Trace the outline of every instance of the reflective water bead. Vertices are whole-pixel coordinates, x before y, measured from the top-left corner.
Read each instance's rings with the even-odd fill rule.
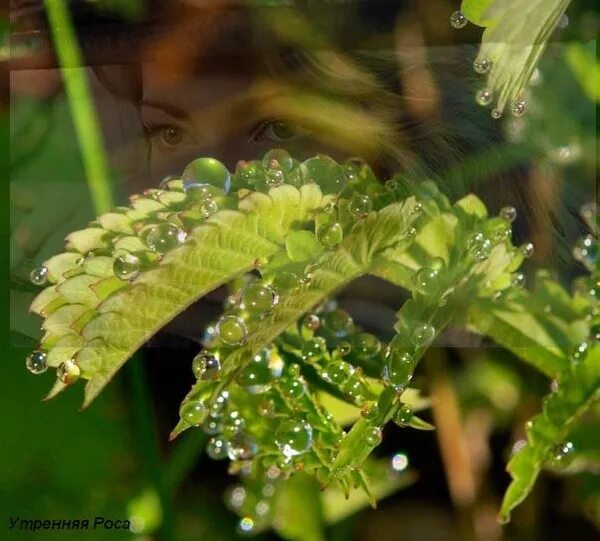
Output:
[[[46,371],[48,367],[47,364],[47,352],[40,350],[35,350],[28,355],[26,359],[26,366],[27,370],[33,374],[40,374]]]
[[[238,433],[245,426],[245,422],[239,411],[235,410],[229,412],[223,421],[222,431],[222,435],[227,438],[229,438]]]
[[[382,375],[384,380],[398,392],[402,392],[406,387],[412,378],[412,372],[415,364],[412,356],[407,352],[400,351],[395,348],[388,348],[385,359],[385,363]]]
[[[325,340],[321,337],[315,337],[315,338],[308,340],[303,344],[301,349],[302,357],[305,361],[309,362],[313,362],[321,358],[326,353],[327,349]]]
[[[419,347],[423,347],[427,345],[434,339],[435,335],[435,330],[433,326],[427,323],[424,323],[416,326],[411,334],[411,339],[415,345]]]
[[[371,420],[375,419],[379,413],[379,407],[377,402],[370,402],[365,404],[361,411],[361,416],[366,419]]]
[[[560,468],[565,468],[571,464],[575,453],[575,448],[572,442],[568,441],[557,445],[551,449],[548,459],[548,464],[553,467]]]
[[[587,236],[578,240],[573,249],[573,255],[575,259],[583,264],[592,272],[594,272],[598,263],[598,243],[592,234],[588,234]]]
[[[254,314],[263,314],[271,309],[279,300],[277,293],[272,287],[259,281],[255,281],[248,284],[244,289],[242,293],[242,302],[245,309]]]
[[[492,65],[492,61],[486,57],[481,59],[476,59],[473,64],[473,68],[476,73],[481,74],[485,74],[491,69]]]
[[[225,493],[225,500],[228,505],[234,510],[240,508],[244,503],[246,499],[247,495],[246,491],[244,487],[240,485],[236,485],[227,489]]]
[[[341,224],[337,222],[322,225],[317,232],[317,237],[320,242],[325,246],[330,248],[339,245],[342,241],[344,236],[344,232]]]
[[[287,151],[283,149],[276,148],[270,150],[265,153],[262,162],[263,167],[265,170],[274,169],[280,169],[284,171],[290,171],[293,166],[293,159]]]
[[[231,460],[248,460],[254,457],[258,451],[258,447],[254,439],[246,433],[240,431],[233,436],[229,442],[227,450],[228,455]]]
[[[335,349],[335,351],[338,355],[342,357],[346,356],[350,354],[352,350],[352,347],[350,343],[346,341],[344,341],[339,343]]]
[[[444,270],[446,266],[446,264],[445,260],[441,257],[436,257],[431,260],[430,267],[438,272]]]
[[[407,237],[412,237],[416,236],[417,232],[417,229],[414,227],[409,227],[406,232]]]
[[[281,385],[281,389],[283,393],[288,399],[295,400],[300,398],[305,395],[307,390],[306,383],[303,378],[299,377],[293,377],[282,381]]]
[[[198,207],[199,211],[204,218],[208,218],[215,214],[219,210],[218,205],[215,200],[211,197],[207,197],[201,201]]]
[[[72,358],[60,364],[57,368],[57,376],[59,380],[63,383],[68,385],[73,383],[78,380],[81,374],[80,368]]]
[[[266,391],[269,387],[273,380],[273,375],[269,363],[269,358],[268,351],[260,354],[255,355],[253,359],[239,374],[236,379],[237,382],[240,386],[245,387],[252,393],[257,393]]]
[[[523,256],[527,258],[531,257],[534,253],[534,245],[530,242],[526,243],[525,243],[519,247],[519,249]]]
[[[307,172],[308,178],[319,185],[324,193],[338,193],[343,190],[347,183],[342,167],[328,156],[319,155],[303,162]]]
[[[370,359],[378,355],[381,350],[381,342],[376,336],[370,333],[362,332],[353,337],[352,344],[354,353],[364,359]]]
[[[274,415],[276,407],[275,402],[272,398],[268,398],[263,400],[259,403],[257,408],[260,416],[267,417],[271,417]]]
[[[140,272],[141,264],[140,258],[130,252],[124,252],[119,254],[114,258],[113,265],[113,271],[115,275],[122,280],[129,280],[135,277]]]
[[[49,273],[47,267],[42,265],[33,269],[30,274],[30,280],[34,285],[41,286],[47,282]]]
[[[483,107],[490,105],[493,99],[493,95],[492,91],[487,88],[484,88],[477,91],[475,95],[475,100],[477,104]]]
[[[466,26],[467,22],[468,22],[467,18],[462,11],[456,11],[451,14],[449,21],[452,27],[456,29],[460,29]]]
[[[364,403],[365,395],[367,391],[365,384],[360,379],[355,376],[351,376],[343,385],[343,392],[353,401],[360,406]]]
[[[165,253],[175,248],[184,242],[186,238],[186,233],[181,228],[174,224],[170,223],[166,223],[153,226],[144,233],[144,239],[147,246],[152,250],[159,253]]]
[[[196,378],[205,380],[216,379],[219,375],[221,367],[219,359],[214,355],[206,351],[202,351],[193,358],[192,365],[192,370]]]
[[[396,413],[394,417],[394,421],[398,424],[405,425],[410,422],[414,414],[411,408],[406,404],[401,404]]]
[[[247,339],[247,329],[245,323],[239,318],[232,315],[222,316],[218,321],[216,327],[216,332],[223,343],[232,346],[242,345]]]
[[[299,164],[291,170],[287,176],[287,183],[292,185],[296,187],[299,187],[308,182],[310,182],[309,174],[308,170],[304,164]]]
[[[521,100],[512,104],[511,109],[511,114],[516,117],[519,117],[526,113],[526,102],[522,100]]]
[[[323,321],[326,328],[340,338],[345,337],[354,330],[354,322],[349,313],[342,309],[336,309],[326,313],[323,318]]]
[[[279,426],[275,435],[275,441],[282,454],[286,457],[291,457],[296,456],[305,452],[309,449],[312,444],[313,436],[313,431],[311,425],[304,421],[294,420],[290,419],[282,422]]]
[[[349,363],[339,360],[341,361],[334,361],[328,364],[322,372],[321,375],[325,381],[336,384],[341,384],[347,380],[352,375],[354,371],[352,367]]]
[[[418,292],[424,295],[433,294],[435,291],[434,285],[438,276],[438,271],[430,267],[423,267],[416,272],[413,276],[413,282]]]
[[[283,270],[275,275],[273,280],[273,284],[278,291],[289,291],[295,288],[299,285],[300,277],[297,273],[287,270]]]
[[[195,160],[186,166],[182,176],[185,192],[190,193],[202,185],[209,185],[217,187],[227,193],[229,191],[231,182],[230,174],[226,167],[219,161],[213,158],[203,157]]]
[[[391,464],[392,468],[395,472],[401,472],[405,470],[408,466],[409,462],[408,457],[405,453],[399,452],[394,454],[391,460]]]
[[[311,331],[315,331],[319,328],[321,323],[319,317],[315,314],[307,314],[303,319],[302,325],[307,329]]]
[[[224,459],[228,457],[228,441],[222,438],[218,437],[211,437],[208,442],[206,446],[206,452],[209,457],[214,460],[220,460]]]
[[[206,434],[211,435],[215,435],[220,433],[222,429],[222,419],[220,415],[214,413],[210,413],[204,421],[202,425],[202,429]]]
[[[188,400],[182,403],[179,414],[180,412],[181,419],[190,425],[195,426],[202,424],[208,412],[208,408],[204,402],[200,400]]]
[[[589,345],[585,340],[575,347],[574,351],[571,357],[574,363],[579,363],[587,357]]]
[[[496,108],[491,111],[491,117],[496,120],[501,118],[503,113],[501,109]]]
[[[237,528],[240,534],[250,534],[254,529],[255,524],[253,519],[248,516],[244,516],[246,517],[241,518],[238,524]]]
[[[285,182],[285,178],[284,171],[278,168],[273,168],[265,171],[265,180],[267,187],[272,188],[280,186]]]
[[[352,214],[358,217],[362,217],[366,215],[371,211],[373,206],[371,198],[367,195],[357,193],[352,196],[349,202],[349,209]]]
[[[499,215],[502,218],[507,221],[511,223],[514,222],[517,216],[517,211],[514,207],[510,206],[505,206],[500,210]]]
[[[265,500],[261,500],[255,505],[255,510],[258,516],[264,516],[270,511],[270,507],[269,503]]]
[[[370,427],[366,430],[365,437],[365,441],[370,447],[374,447],[380,444],[382,440],[382,435],[381,430],[377,427]]]
[[[477,233],[472,233],[467,240],[467,248],[472,257],[477,261],[481,261],[487,259],[491,253],[492,247],[492,243],[483,233],[479,232]]]
[[[526,279],[524,274],[520,272],[516,272],[511,275],[511,280],[510,282],[512,287],[521,288],[519,287],[524,287],[525,283],[526,283]]]

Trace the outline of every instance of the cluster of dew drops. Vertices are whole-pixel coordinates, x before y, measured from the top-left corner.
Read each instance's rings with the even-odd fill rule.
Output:
[[[282,149],[271,149],[259,160],[239,162],[233,175],[216,159],[207,157],[194,160],[185,169],[180,177],[166,177],[157,189],[147,189],[143,195],[159,201],[166,191],[182,188],[187,200],[194,203],[186,207],[192,210],[199,221],[206,220],[227,204],[227,196],[236,191],[238,200],[251,191],[266,192],[285,183],[298,187],[311,182],[317,182],[324,194],[339,194],[348,186],[358,181],[361,171],[368,167],[361,158],[351,158],[341,165],[326,155],[318,155],[301,162],[293,159],[287,151]],[[130,281],[170,251],[185,243],[188,238],[188,232],[177,212],[173,212],[164,220],[142,227],[138,232],[149,252],[135,253],[121,249],[112,253],[114,274],[123,281]],[[329,218],[322,221],[315,233],[318,240],[327,248],[333,248],[343,241],[344,229],[336,218],[335,203],[330,203],[323,210]],[[273,285],[261,287],[257,284],[248,289],[246,303],[252,311],[252,303],[258,309],[266,303],[274,304],[278,298]],[[365,217],[373,208],[373,202],[368,194],[353,189],[348,204],[349,212],[357,219]],[[228,335],[232,344],[244,338],[245,331],[242,323],[236,317],[227,317],[220,322],[219,329],[225,341]],[[81,371],[74,358],[60,364],[57,369],[57,376],[64,384],[71,384],[80,377]],[[41,374],[47,370],[47,352],[39,349],[27,356],[26,366],[33,374]],[[276,278],[282,290],[296,283],[308,284],[312,278],[310,272],[299,273],[286,271]],[[30,276],[31,282],[38,286],[45,286],[49,279],[49,269],[42,265],[32,270]],[[81,257],[77,263],[82,266],[86,259],[95,255],[91,253]],[[254,301],[248,298],[254,294]]]

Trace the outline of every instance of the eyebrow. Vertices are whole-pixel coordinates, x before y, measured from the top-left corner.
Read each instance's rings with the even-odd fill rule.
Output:
[[[167,102],[161,101],[141,100],[140,106],[144,106],[156,109],[160,109],[169,115],[177,119],[191,121],[190,114],[183,109]]]

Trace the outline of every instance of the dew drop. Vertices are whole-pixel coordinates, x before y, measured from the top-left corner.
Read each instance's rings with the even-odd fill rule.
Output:
[[[429,267],[423,267],[416,272],[413,276],[413,283],[415,287],[418,292],[424,295],[432,295],[435,291],[435,283],[437,279],[438,275],[438,271],[436,269]]]
[[[496,120],[501,118],[503,113],[501,109],[496,108],[491,111],[491,117]]]
[[[241,386],[247,388],[248,391],[254,394],[265,392],[270,386],[273,380],[273,374],[270,367],[268,350],[255,355],[253,359],[239,374],[236,379],[237,383]]]
[[[263,168],[267,171],[273,169],[279,169],[286,172],[291,170],[293,166],[293,160],[289,153],[285,150],[276,148],[268,151],[265,154],[262,161]]]
[[[313,439],[313,434],[312,427],[304,421],[299,421],[290,419],[282,422],[279,426],[275,435],[275,441],[282,454],[287,458],[299,455],[305,452],[311,447]]]
[[[42,265],[33,269],[30,274],[30,280],[34,285],[41,286],[47,282],[49,273],[47,267]]]
[[[487,87],[482,89],[478,90],[475,96],[475,100],[478,105],[485,107],[491,104],[493,97],[493,93]]]
[[[346,341],[344,341],[339,343],[335,349],[336,354],[341,357],[342,357],[346,356],[350,354],[352,350],[352,347],[350,343]]]
[[[548,464],[553,467],[558,468],[564,468],[568,466],[572,463],[574,456],[575,448],[572,442],[568,441],[557,445],[551,449],[548,459]]]
[[[342,309],[336,309],[326,313],[323,318],[325,327],[330,331],[334,333],[336,337],[340,338],[348,336],[348,334],[352,332],[354,328],[354,322],[349,313]]]
[[[259,281],[255,281],[248,284],[243,290],[241,299],[244,308],[254,315],[261,315],[272,309],[277,303],[279,299],[275,290],[270,286]]]
[[[364,383],[359,378],[355,376],[351,376],[343,385],[343,391],[348,397],[351,400],[358,405],[362,405],[364,402],[364,396],[367,390]]]
[[[248,460],[254,457],[258,451],[258,447],[254,439],[246,433],[240,431],[233,436],[230,441],[227,450],[228,455],[231,460]]]
[[[399,452],[394,454],[391,460],[391,464],[392,470],[396,472],[400,472],[405,471],[409,464],[408,456],[404,452]]]
[[[218,205],[215,200],[211,197],[207,197],[200,202],[198,209],[202,216],[206,219],[214,215],[218,210]]]
[[[246,516],[241,519],[240,520],[238,524],[238,530],[240,534],[250,534],[254,529],[254,525],[255,527],[254,521],[251,517],[247,516]]]
[[[385,363],[382,375],[384,380],[398,392],[402,392],[406,387],[412,378],[412,373],[414,366],[414,358],[407,352],[398,351],[397,349],[388,347],[385,358]]]
[[[47,363],[47,352],[40,350],[35,350],[28,355],[26,359],[26,366],[27,370],[33,374],[40,374],[45,372],[48,368]]]
[[[588,234],[587,236],[578,240],[573,249],[573,255],[575,259],[581,263],[592,272],[594,272],[598,263],[598,243],[592,234]]]
[[[349,209],[352,214],[357,217],[361,217],[365,216],[370,213],[373,207],[371,198],[367,195],[357,193],[354,194],[349,203]]]
[[[365,441],[368,446],[374,447],[380,444],[382,440],[382,435],[381,430],[377,427],[371,427],[366,430],[365,437]]]
[[[133,254],[128,252],[119,253],[114,259],[113,264],[113,273],[120,279],[126,281],[132,279],[137,276],[141,268],[141,263],[140,258]]]
[[[274,399],[268,398],[263,400],[259,403],[257,408],[260,416],[267,417],[271,417],[274,415],[276,407]]]
[[[482,261],[488,258],[491,252],[492,244],[490,240],[481,232],[471,234],[467,240],[467,248],[472,257],[477,261]]]
[[[512,287],[519,288],[524,287],[525,283],[526,283],[526,279],[524,274],[520,272],[516,272],[511,275],[511,280],[510,282]]]
[[[352,344],[352,349],[356,355],[363,359],[371,359],[379,354],[381,350],[381,342],[376,336],[370,333],[362,332],[353,337]]]
[[[198,426],[202,424],[208,412],[208,408],[204,402],[200,400],[187,400],[182,403],[180,410],[180,418],[189,425],[194,426]]]
[[[535,250],[534,249],[534,245],[530,242],[524,244],[519,247],[519,250],[524,257],[527,258],[533,256]]]
[[[480,74],[484,74],[490,71],[492,65],[492,61],[486,57],[481,59],[476,59],[473,64],[473,68],[476,73]]]
[[[334,361],[328,364],[322,372],[321,377],[326,381],[339,385],[345,382],[353,373],[353,369],[351,365],[344,361],[338,360],[340,361]]]
[[[302,377],[293,377],[285,380],[281,382],[281,391],[288,399],[292,400],[296,400],[302,397],[306,394],[307,390],[306,383]]]
[[[243,429],[245,425],[245,422],[239,411],[234,410],[229,412],[223,422],[222,433],[223,437],[231,438]]]
[[[215,413],[210,413],[204,421],[202,425],[202,429],[206,434],[211,435],[216,435],[220,433],[222,429],[222,420],[221,416]]]
[[[285,183],[285,179],[284,170],[277,168],[270,168],[265,173],[265,182],[268,188],[272,188],[280,186]]]
[[[230,488],[226,491],[225,500],[228,505],[233,509],[239,509],[243,505],[246,500],[247,494],[245,489],[242,485],[238,485]]]
[[[63,383],[68,385],[73,383],[78,380],[81,374],[80,368],[72,358],[60,364],[57,368],[57,376],[59,380]]]
[[[410,238],[415,237],[417,233],[417,229],[414,227],[409,227],[406,232],[406,236]]]
[[[303,327],[311,331],[315,331],[319,328],[321,323],[319,317],[315,314],[307,314],[303,319],[302,323]]]
[[[402,425],[406,425],[410,422],[414,415],[412,409],[406,404],[402,404],[395,415],[394,420],[397,424]]]
[[[206,446],[206,452],[209,457],[214,460],[222,460],[228,457],[228,441],[222,438],[218,437],[211,437]]]
[[[377,402],[371,402],[366,404],[361,410],[361,416],[368,420],[372,420],[376,418],[379,414],[379,408]]]
[[[499,215],[502,218],[507,221],[511,223],[515,221],[517,216],[517,211],[514,207],[510,206],[505,206],[500,210]]]
[[[283,270],[275,275],[273,280],[273,284],[276,290],[288,292],[298,287],[300,280],[300,276],[294,272],[287,270]]]
[[[574,351],[571,357],[574,363],[578,363],[582,361],[587,357],[589,345],[585,340],[575,347]]]
[[[173,175],[166,175],[161,181],[159,185],[159,189],[162,190],[169,190],[169,186],[171,182],[177,180],[177,177]]]
[[[462,11],[456,11],[451,14],[449,21],[451,26],[456,29],[461,29],[466,26],[467,22],[468,22],[467,18]]]
[[[512,104],[510,110],[511,110],[511,114],[516,117],[520,117],[524,115],[526,111],[526,102],[522,100],[521,100]]]
[[[166,223],[153,226],[143,234],[146,245],[152,250],[159,253],[165,253],[175,248],[183,243],[186,238],[186,233],[179,227],[172,223]]]
[[[288,183],[294,186],[299,187],[308,182],[310,182],[310,179],[308,170],[304,164],[300,164],[295,167],[288,173],[287,180]]]
[[[344,235],[343,229],[340,223],[336,222],[332,222],[334,223],[325,224],[318,229],[317,233],[317,237],[320,242],[325,246],[330,248],[334,247],[338,245],[342,242]]]
[[[343,168],[332,159],[326,156],[320,155],[302,162],[306,169],[308,178],[313,182],[317,183],[324,193],[339,193],[345,188],[347,181],[344,175]]]
[[[185,192],[193,196],[198,195],[202,198],[206,195],[206,191],[200,186],[207,185],[216,187],[227,193],[230,188],[231,180],[229,172],[225,166],[219,161],[213,158],[203,157],[195,160],[188,164],[182,175]]]
[[[314,339],[308,340],[303,344],[301,349],[302,357],[305,361],[310,362],[314,362],[323,357],[327,349],[325,340],[321,337],[315,337]]]
[[[238,317],[231,315],[219,317],[216,327],[216,332],[222,342],[230,346],[235,346],[243,344],[247,339],[247,328],[244,322]]]
[[[193,358],[192,365],[192,371],[197,379],[210,380],[218,378],[220,372],[221,366],[219,359],[214,355],[206,351],[202,351]]]
[[[427,323],[423,323],[415,327],[411,335],[411,339],[417,347],[424,347],[428,345],[434,339],[435,335],[435,330],[433,326]]]

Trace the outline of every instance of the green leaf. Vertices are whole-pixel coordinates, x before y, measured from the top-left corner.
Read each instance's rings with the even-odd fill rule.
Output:
[[[493,21],[485,16],[486,13],[495,0],[463,0],[460,9],[470,22],[479,26],[487,26]]]
[[[310,231],[303,230],[290,233],[286,238],[285,245],[288,257],[291,261],[298,262],[308,261],[315,258],[325,251],[325,247],[320,243],[318,241],[314,233]]]
[[[563,445],[573,423],[596,402],[600,399],[600,346],[596,345],[590,349],[586,358],[570,367],[559,381],[558,389],[546,397],[543,404],[543,411],[531,420],[527,432],[527,443],[513,456],[507,467],[513,479],[505,494],[500,512],[500,520],[504,522],[509,521],[511,511],[523,501],[531,490],[544,464],[552,458],[557,446]]]

